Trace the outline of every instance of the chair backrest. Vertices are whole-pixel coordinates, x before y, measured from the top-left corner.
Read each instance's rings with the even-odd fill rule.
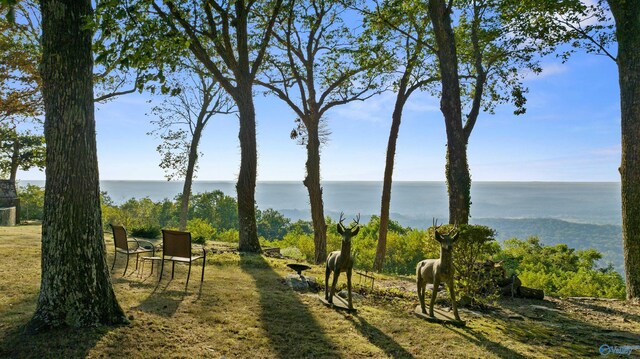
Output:
[[[191,235],[189,232],[185,232],[169,230],[162,229],[163,237],[163,255],[168,256],[186,257],[189,258],[191,257]]]
[[[127,234],[126,229],[122,226],[110,224],[112,231],[116,248],[119,248],[124,250],[128,250]]]

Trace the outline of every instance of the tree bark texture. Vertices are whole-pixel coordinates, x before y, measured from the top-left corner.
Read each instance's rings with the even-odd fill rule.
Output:
[[[616,33],[618,44],[618,55],[617,60],[619,75],[621,106],[622,153],[620,172],[621,176],[622,216],[623,247],[626,278],[626,291],[628,299],[640,298],[640,51],[640,1],[636,0],[616,1],[608,0],[616,23]]]
[[[181,202],[179,227],[182,231],[186,230],[188,215],[189,202],[191,193],[194,170],[198,159],[198,147],[204,126],[199,120],[194,130],[190,146],[188,162],[183,189]]]
[[[92,32],[85,25],[86,20],[92,17],[91,0],[41,0],[43,34],[42,38],[43,54],[41,69],[45,110],[45,136],[47,144],[45,198],[42,231],[42,271],[41,286],[36,311],[27,328],[31,333],[65,325],[79,327],[123,323],[127,320],[115,297],[106,260],[106,250],[102,231],[92,83],[93,63],[91,49]]]
[[[235,99],[238,107],[240,124],[239,129],[239,138],[241,150],[241,162],[237,185],[239,228],[239,250],[242,252],[260,253],[261,249],[257,234],[256,218],[255,213],[255,194],[257,167],[257,149],[255,111],[251,88],[251,81],[247,81],[243,89],[239,90]]]
[[[327,254],[326,243],[326,238],[327,226],[325,221],[322,194],[322,189],[320,181],[320,149],[319,126],[319,120],[308,119],[304,122],[307,129],[307,160],[305,165],[307,174],[303,182],[308,191],[310,201],[311,213],[314,231],[314,259],[316,264],[323,263],[326,259]]]
[[[470,192],[471,180],[466,153],[467,141],[463,127],[460,85],[458,71],[458,61],[456,49],[455,38],[451,24],[450,12],[444,0],[430,0],[428,5],[437,46],[437,54],[442,86],[442,90],[440,106],[445,120],[447,139],[447,151],[446,172],[449,200],[449,223],[468,224],[470,206]]]
[[[19,137],[16,132],[15,142],[14,140],[13,147],[13,151],[11,161],[10,176],[9,180],[13,183],[14,187],[16,186],[17,175],[17,171],[19,166],[20,150],[20,142]]]
[[[393,170],[399,130],[401,123],[403,108],[407,100],[406,89],[406,78],[403,78],[400,85],[396,98],[394,109],[392,116],[392,121],[387,148],[385,168],[383,182],[383,188],[382,195],[379,234],[374,263],[374,270],[379,272],[382,271],[386,254],[387,235],[388,231],[389,218]]]

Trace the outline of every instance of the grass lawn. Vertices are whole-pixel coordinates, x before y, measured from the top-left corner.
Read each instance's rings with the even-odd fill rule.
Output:
[[[35,310],[40,280],[40,226],[35,226],[0,227],[0,357],[65,358],[91,357],[249,358],[386,358],[465,358],[583,357],[599,356],[600,345],[640,345],[640,307],[621,301],[588,301],[551,299],[542,301],[516,299],[501,301],[495,309],[481,313],[460,312],[467,328],[460,328],[427,322],[411,315],[418,298],[393,288],[378,289],[353,302],[358,314],[338,312],[324,306],[314,294],[299,294],[282,283],[285,275],[292,272],[286,265],[288,261],[253,255],[217,254],[208,256],[204,284],[200,287],[200,262],[194,266],[188,290],[184,291],[187,267],[177,264],[175,279],[171,281],[168,269],[159,285],[156,276],[149,276],[148,265],[143,278],[139,278],[130,265],[128,274],[123,277],[124,261],[119,259],[113,274],[113,283],[119,302],[132,322],[126,326],[73,329],[68,328],[31,336],[21,332]],[[324,280],[324,267],[315,266],[304,274]],[[113,243],[107,235],[108,263],[113,259]],[[385,277],[375,283],[395,282],[399,278]],[[640,357],[640,349],[630,355]]]

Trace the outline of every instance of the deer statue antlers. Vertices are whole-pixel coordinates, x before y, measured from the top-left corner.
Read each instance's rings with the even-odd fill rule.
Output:
[[[354,224],[352,225],[348,228],[345,227],[343,223],[344,219],[344,212],[341,212],[340,215],[339,221],[337,226],[338,232],[340,235],[347,233],[353,233],[353,235],[357,234],[357,230],[356,232],[353,231],[357,228],[359,228],[360,214],[359,212],[356,217],[356,218],[353,219]]]

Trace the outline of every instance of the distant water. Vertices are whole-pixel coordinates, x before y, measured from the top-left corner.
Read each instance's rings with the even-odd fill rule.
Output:
[[[517,219],[550,218],[579,223],[620,225],[621,221],[620,183],[500,182],[474,182],[472,186],[472,221],[476,218],[500,218]],[[448,205],[446,185],[442,182],[394,182],[392,190],[391,217],[402,224],[414,227],[425,227],[431,225],[432,218],[439,218],[442,222],[448,219]],[[382,182],[348,182],[326,181],[322,183],[326,214],[336,218],[342,210],[349,216],[360,213],[364,216],[379,215]],[[282,212],[292,219],[310,219],[308,192],[301,182],[258,182],[256,192],[257,205],[261,209],[273,208]],[[182,191],[182,182],[152,181],[101,181],[101,189],[107,192],[116,204],[120,204],[131,198],[148,198],[157,201],[167,198],[172,199]],[[235,182],[195,181],[193,187],[193,193],[218,190],[235,197]],[[44,181],[22,181],[38,185],[44,185]]]

